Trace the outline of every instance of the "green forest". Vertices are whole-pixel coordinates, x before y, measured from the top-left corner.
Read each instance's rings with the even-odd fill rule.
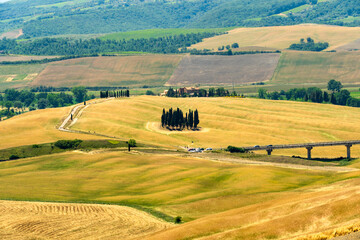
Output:
[[[102,40],[98,38],[86,40],[75,40],[64,38],[45,38],[26,41],[15,41],[17,40],[3,38],[0,42],[0,52],[7,54],[41,55],[75,55],[80,56],[104,53],[129,52],[129,51],[138,52],[165,53],[174,53],[187,52],[186,48],[193,44],[200,42],[205,38],[214,36],[221,33],[209,32],[204,32],[202,33],[190,33],[185,35],[183,34],[171,36],[147,39],[143,38],[139,39],[121,40]],[[55,61],[53,60],[42,60],[45,61]]]
[[[307,0],[217,0],[171,1],[167,0],[159,1],[137,0],[133,1],[127,0],[122,1],[118,0],[91,0],[87,1],[73,0],[25,0],[23,1],[12,1],[0,4],[0,32],[4,32],[18,28],[22,28],[24,32],[24,38],[72,34],[86,34],[120,32],[158,28],[212,28],[240,26],[260,26],[289,25],[303,23],[316,23],[355,26],[360,26],[360,0],[331,0],[327,1]]]

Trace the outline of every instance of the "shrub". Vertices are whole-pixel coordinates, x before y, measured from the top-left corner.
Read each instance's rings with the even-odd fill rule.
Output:
[[[76,140],[57,140],[59,141],[55,142],[55,146],[61,149],[73,149],[77,148],[82,141],[83,140],[74,139]]]
[[[16,155],[12,155],[8,158],[11,160],[19,159],[20,157]]]
[[[240,153],[244,153],[247,151],[243,148],[240,148],[232,146],[228,146],[226,150],[227,151],[229,151],[231,153],[237,152]]]
[[[40,145],[36,144],[32,145],[32,148],[40,148]]]
[[[174,221],[176,224],[180,224],[182,221],[182,217],[178,216],[176,217],[175,217]]]
[[[147,90],[145,94],[148,95],[155,95],[153,91],[149,90]]]

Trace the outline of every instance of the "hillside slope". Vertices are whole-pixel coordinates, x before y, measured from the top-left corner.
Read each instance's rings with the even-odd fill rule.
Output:
[[[202,42],[192,45],[192,48],[201,49],[212,49],[216,50],[221,46],[230,45],[234,43],[238,43],[240,48],[243,47],[261,47],[273,49],[287,49],[291,44],[299,42],[301,38],[311,37],[317,42],[328,42],[330,46],[327,50],[333,50],[342,46],[350,43],[360,38],[360,27],[349,27],[333,26],[313,24],[300,24],[302,25],[269,27],[249,28],[238,28],[228,31],[228,34],[213,37],[205,39]]]
[[[109,1],[99,0],[59,0],[55,1],[26,0],[22,1],[12,1],[0,4],[0,33],[16,29],[23,28],[25,37],[47,36],[65,34],[78,34],[101,33],[157,28],[202,27],[200,28],[242,26],[258,26],[289,25],[309,22],[355,26],[360,26],[359,14],[360,15],[359,0],[331,0],[327,1],[307,0],[252,0],[248,1],[236,0],[217,0],[213,1],[201,0],[190,1],[186,0],[176,1],[168,0],[164,1],[140,0],[133,1],[129,0],[122,1],[116,0]]]

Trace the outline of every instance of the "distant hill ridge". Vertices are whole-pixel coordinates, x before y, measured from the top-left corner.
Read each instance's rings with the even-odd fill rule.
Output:
[[[69,34],[86,34],[120,32],[156,28],[211,28],[241,26],[265,26],[288,25],[303,23],[316,23],[352,26],[360,26],[360,0],[253,0],[244,1],[240,0],[197,0],[189,1],[185,0],[179,1],[167,0],[161,1],[147,0],[37,0],[14,0],[0,4],[0,33],[22,28],[24,32],[23,38]]]

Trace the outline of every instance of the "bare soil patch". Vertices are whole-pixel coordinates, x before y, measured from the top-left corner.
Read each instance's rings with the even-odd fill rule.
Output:
[[[87,239],[130,239],[142,236],[168,228],[171,224],[161,221],[146,213],[129,207],[109,205],[55,203],[33,202],[0,201],[0,239]]]
[[[270,80],[277,65],[280,55],[275,53],[269,53],[265,54],[254,54],[230,56],[187,56],[183,58],[178,67],[167,83],[167,85],[193,85],[197,84],[206,85],[217,85],[240,84],[259,82]]]
[[[18,29],[4,33],[0,35],[0,39],[4,38],[7,37],[5,38],[15,39],[21,36],[22,34],[23,36],[23,30],[21,29]]]

